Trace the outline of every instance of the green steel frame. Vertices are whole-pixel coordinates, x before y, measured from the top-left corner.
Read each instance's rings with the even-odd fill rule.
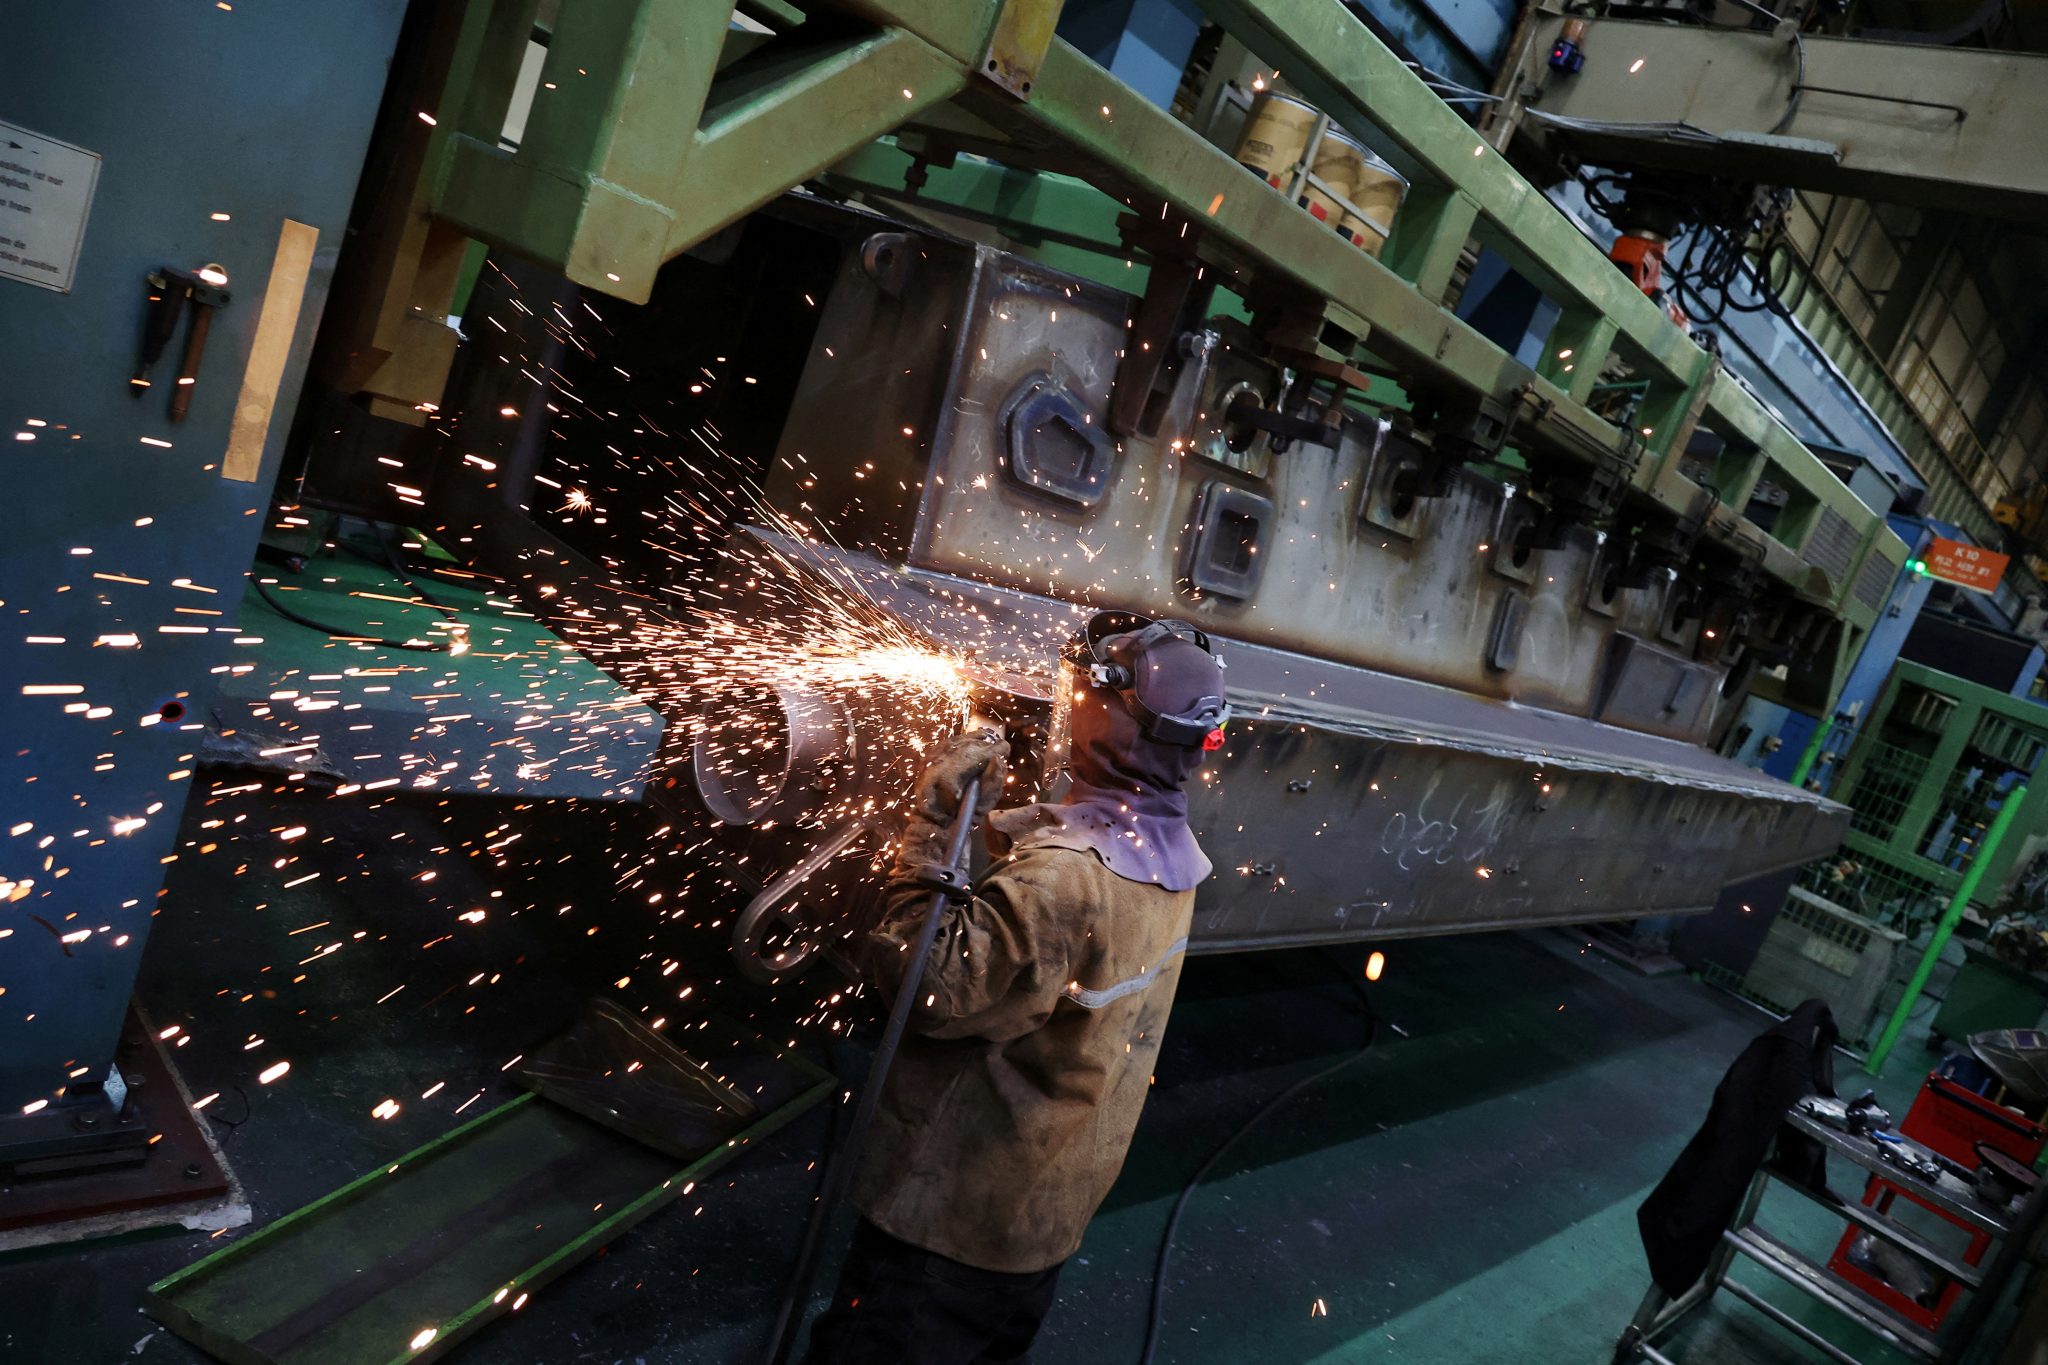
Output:
[[[1980,811],[1982,821],[1957,808],[1950,785],[1988,717],[2015,732],[2048,741],[2048,706],[1991,689],[1919,664],[1901,660],[1828,793],[1857,811],[1843,849],[1868,861],[1881,864],[1928,888],[1928,897],[1946,901],[1972,876],[1987,900],[1995,900],[2013,858],[2043,821],[2048,782],[2028,793],[2033,772],[2020,773],[2020,807],[2011,815],[2018,836],[1991,848],[1988,860],[1978,856],[1988,844],[1986,829],[2014,800],[2009,792],[1999,808]],[[1937,742],[1927,753],[1903,754],[1884,737],[1895,708],[1930,694],[1953,703],[1941,713]],[[1948,843],[1949,856],[1929,856],[1924,845],[1938,817],[1956,815],[1959,835]],[[1975,833],[1959,828],[1970,823]]]
[[[1094,215],[1182,224],[1188,251],[1240,296],[1320,301],[1323,318],[1357,340],[1358,360],[1394,374],[1403,388],[1511,414],[1516,448],[1623,473],[1635,506],[1691,526],[1788,595],[1842,617],[1834,676],[1876,614],[1862,580],[1889,579],[1906,549],[1765,407],[1626,280],[1590,241],[1336,0],[1202,0],[1211,15],[1312,100],[1374,145],[1413,182],[1383,261],[1364,254],[1301,213],[1188,126],[1142,99],[1063,41],[1018,55],[1004,35],[1046,32],[1059,0],[718,0],[562,0],[522,143],[505,151],[499,137],[539,0],[471,0],[427,160],[431,211],[442,222],[620,298],[645,301],[661,263],[848,158],[870,178],[886,165],[872,145],[888,134],[914,156],[949,163],[957,150],[980,154],[1013,169],[1056,172],[1108,198],[1091,210],[1064,180],[1021,214],[1049,239]],[[1527,367],[1459,319],[1444,304],[1458,258],[1473,237],[1501,253],[1564,309],[1539,367]],[[1626,431],[1597,414],[1587,401],[1609,355],[1627,361],[1644,394]],[[1689,436],[1702,423],[1728,443],[1710,481],[1697,482],[1678,467]],[[1740,515],[1764,478],[1790,497],[1770,533]]]
[[[479,1297],[459,1314],[438,1326],[429,1346],[399,1351],[390,1364],[434,1360],[495,1319],[510,1314],[515,1293],[519,1301],[684,1194],[697,1181],[731,1161],[748,1146],[782,1128],[825,1099],[837,1084],[832,1075],[793,1053],[773,1053],[806,1082],[803,1089],[759,1121],[674,1171],[658,1184],[504,1283],[480,1287]],[[545,1105],[549,1102],[528,1091],[392,1161],[383,1164],[343,1186],[149,1286],[144,1296],[146,1312],[214,1355],[235,1365],[271,1365],[270,1358],[238,1339],[217,1332],[185,1311],[178,1299],[179,1291],[242,1259],[299,1222],[348,1201],[422,1159],[454,1149],[484,1130],[518,1119],[529,1105]]]

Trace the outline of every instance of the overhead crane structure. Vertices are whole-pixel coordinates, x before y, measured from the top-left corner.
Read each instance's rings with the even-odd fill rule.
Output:
[[[515,150],[500,141],[538,0],[471,0],[418,161],[415,227],[386,288],[414,319],[446,312],[449,243],[473,237],[556,270],[580,285],[628,300],[645,301],[661,264],[890,134],[922,150],[968,149],[1008,164],[1073,175],[1124,205],[1132,222],[1150,216],[1185,225],[1190,256],[1248,298],[1285,296],[1333,328],[1305,327],[1333,358],[1389,373],[1440,408],[1493,416],[1517,450],[1607,473],[1644,514],[1688,527],[1791,599],[1848,622],[1835,647],[1837,665],[1876,612],[1854,589],[1904,563],[1905,547],[1762,404],[1622,277],[1589,240],[1335,0],[1209,0],[1211,16],[1410,178],[1412,189],[1382,261],[1356,250],[1271,192],[1193,129],[1142,99],[1051,32],[1060,5],[1043,0],[711,0],[564,0],[548,38],[541,88]],[[1444,300],[1469,239],[1493,247],[1563,307],[1541,365],[1527,367],[1455,316]],[[1625,430],[1587,405],[1607,356],[1626,362],[1644,394]],[[1679,458],[1701,425],[1726,442],[1709,479],[1687,477]],[[1741,514],[1763,479],[1789,495],[1768,534]],[[439,382],[415,366],[415,394]]]
[[[1568,14],[1560,4],[1528,7],[1481,123],[1490,142],[1525,166],[1567,167],[1578,164],[1750,183],[1977,215],[2037,227],[2048,219],[2048,160],[2028,153],[2048,112],[2048,55],[1803,32],[1794,22],[1744,27]],[[1922,473],[1930,482],[1925,513],[1960,525],[1985,545],[2001,544],[1985,469],[1967,466],[1930,438]],[[1853,353],[1839,358],[1849,379],[1894,433],[1905,433],[1920,419],[1875,355]],[[1580,60],[1559,71],[1549,61],[1570,26]],[[2014,583],[2025,596],[2039,594],[2031,575],[2016,564]]]
[[[1791,27],[1746,30],[1624,19],[1584,20],[1586,64],[1571,74],[1550,75],[1547,62],[1569,16],[1539,11],[1524,31],[1503,77],[1504,107],[1491,116],[1489,131],[1532,119],[1593,153],[1702,174],[1719,174],[1884,202],[1920,205],[2038,224],[2048,220],[2048,161],[2025,150],[2048,116],[2048,58],[2038,54],[1804,34]]]

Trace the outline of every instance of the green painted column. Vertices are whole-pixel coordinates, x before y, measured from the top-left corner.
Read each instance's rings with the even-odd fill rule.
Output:
[[[1877,1075],[1906,1022],[1971,899],[1989,867],[1996,850],[2024,802],[2028,786],[2021,782],[2005,797],[1986,836],[1973,857],[1961,883],[1940,920],[1902,998],[1865,1063],[1866,1073]]]
[[[1829,714],[1821,719],[1788,780],[1794,787],[1803,787],[1816,763],[1835,724],[1835,715]]]
[[[1942,723],[1941,737],[1927,764],[1926,773],[1943,775],[1943,780],[1923,780],[1916,785],[1913,795],[1887,842],[1898,854],[1921,855],[1921,841],[1939,813],[1948,775],[1964,763],[1964,753],[1978,730],[1984,707],[1968,695],[1957,695],[1957,707]],[[1979,865],[1973,858],[1972,867]]]

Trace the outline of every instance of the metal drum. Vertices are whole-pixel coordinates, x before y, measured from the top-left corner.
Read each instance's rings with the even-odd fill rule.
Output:
[[[1313,217],[1340,231],[1345,211],[1338,199],[1355,202],[1358,184],[1365,176],[1370,153],[1355,139],[1334,124],[1329,124],[1317,148],[1311,169],[1315,177],[1329,187],[1328,193],[1311,184],[1305,185],[1299,202]]]
[[[1302,158],[1319,111],[1309,104],[1294,97],[1267,90],[1256,98],[1236,155],[1237,162],[1262,175],[1270,186],[1285,189],[1292,180],[1294,167]]]
[[[1384,161],[1368,151],[1363,153],[1364,161],[1349,198],[1362,215],[1346,212],[1340,220],[1339,231],[1375,258],[1381,254],[1408,187],[1407,181]]]

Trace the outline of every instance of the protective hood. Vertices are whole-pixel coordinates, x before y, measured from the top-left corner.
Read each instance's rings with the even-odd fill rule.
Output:
[[[1016,843],[1090,850],[1118,877],[1175,891],[1193,890],[1213,869],[1187,825],[1187,802],[1181,786],[1203,761],[1203,748],[1162,743],[1147,737],[1141,723],[1108,688],[1090,685],[1070,669],[1061,670],[1061,754],[1068,783],[1056,800],[992,814],[992,830]],[[1221,693],[1220,662],[1206,650],[1184,640],[1166,640],[1130,658],[1114,639],[1104,642],[1110,655],[1126,657],[1160,710],[1180,709],[1183,702]]]

